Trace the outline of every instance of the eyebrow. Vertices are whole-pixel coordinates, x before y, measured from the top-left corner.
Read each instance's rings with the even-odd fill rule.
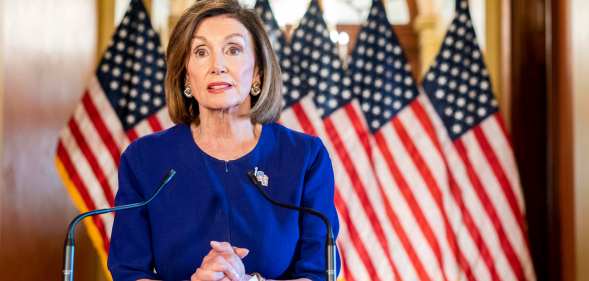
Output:
[[[243,34],[239,33],[233,33],[228,35],[223,39],[226,40],[227,40],[232,37],[239,37],[243,39],[244,40],[246,40],[245,36]],[[208,41],[205,37],[196,35],[192,37],[194,38],[192,39],[199,39],[199,40],[207,42]]]

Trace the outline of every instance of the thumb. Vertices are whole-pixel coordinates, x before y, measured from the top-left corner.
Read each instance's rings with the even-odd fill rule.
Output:
[[[242,259],[246,257],[249,253],[249,249],[244,248],[234,247],[234,250],[237,255]]]

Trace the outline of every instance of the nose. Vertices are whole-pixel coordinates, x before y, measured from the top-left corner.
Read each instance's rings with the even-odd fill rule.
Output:
[[[213,55],[212,65],[210,71],[211,74],[215,74],[217,75],[227,73],[227,69],[222,55]]]

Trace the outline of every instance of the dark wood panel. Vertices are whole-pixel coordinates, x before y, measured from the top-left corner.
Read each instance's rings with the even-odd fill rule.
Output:
[[[572,102],[573,98],[571,73],[572,69],[570,50],[571,44],[570,32],[571,28],[570,22],[570,0],[550,0],[551,27],[550,25],[551,35],[549,43],[549,52],[551,56],[548,69],[549,76],[549,146],[550,150],[549,159],[550,169],[552,176],[550,183],[553,187],[548,199],[554,212],[550,214],[549,223],[550,229],[548,235],[551,239],[548,245],[549,263],[554,265],[554,270],[549,272],[551,280],[575,280],[575,220],[574,216],[575,208],[574,188],[573,121],[573,109]]]
[[[24,0],[19,1],[4,1],[0,13],[4,23],[4,39],[2,48],[4,67],[5,90],[3,119],[3,144],[2,173],[0,179],[0,214],[1,218],[0,233],[0,280],[61,280],[62,248],[67,224],[77,213],[54,168],[54,151],[59,130],[65,125],[93,71],[96,45],[95,1],[62,0],[44,1]],[[78,234],[77,265],[77,280],[104,280],[96,255],[82,227]]]
[[[553,74],[548,67],[550,56],[548,41],[552,31],[549,27],[552,16],[548,9],[550,0],[522,0],[520,1],[511,1],[511,47],[511,65],[510,90],[512,98],[512,126],[513,144],[525,199],[528,228],[529,244],[538,280],[560,280],[559,275],[558,255],[553,246],[559,243],[555,231],[559,226],[554,220],[558,211],[553,197],[555,186],[551,183],[552,173],[550,168],[549,117],[548,113],[550,89],[549,81]]]

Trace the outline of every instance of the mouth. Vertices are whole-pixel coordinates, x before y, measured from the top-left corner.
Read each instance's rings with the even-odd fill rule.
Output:
[[[212,82],[207,85],[207,91],[210,93],[222,93],[232,88],[234,86],[230,83],[224,82]]]

